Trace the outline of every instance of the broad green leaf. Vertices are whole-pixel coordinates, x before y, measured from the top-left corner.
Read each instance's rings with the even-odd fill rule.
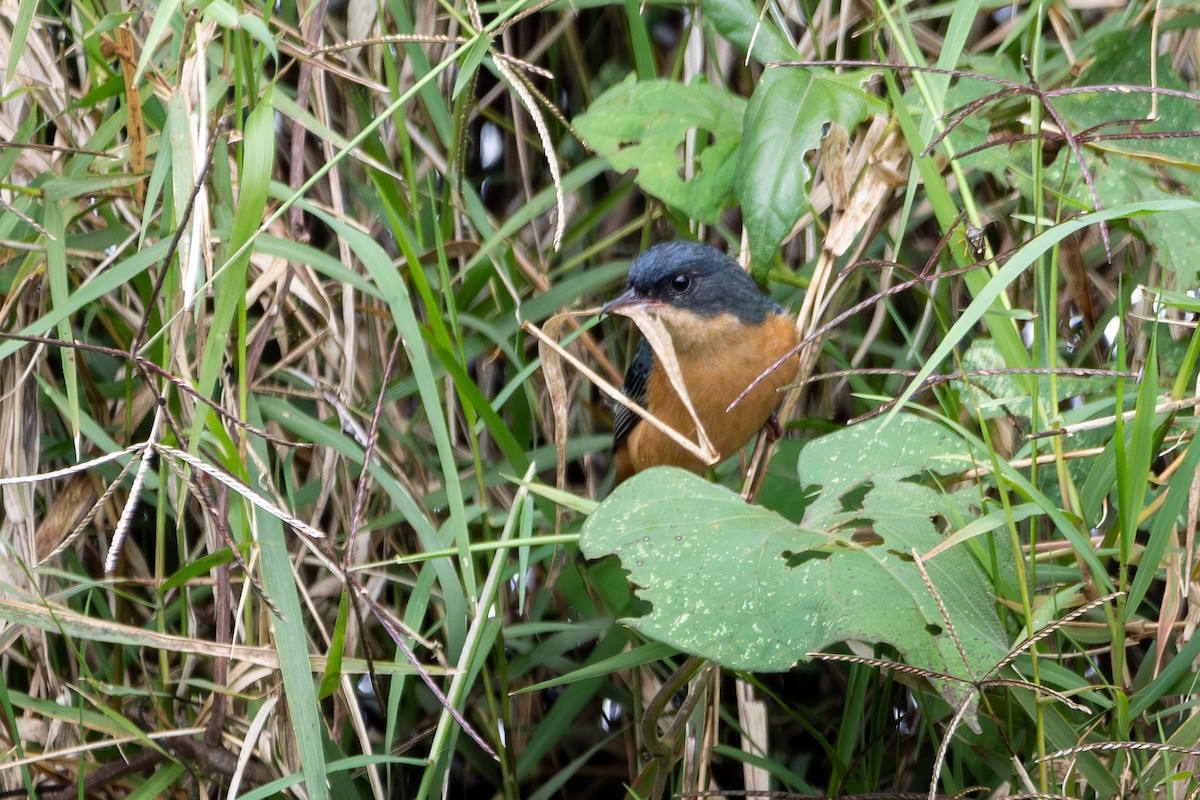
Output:
[[[812,176],[804,157],[818,146],[826,125],[832,120],[850,131],[866,116],[867,106],[862,91],[814,71],[797,68],[768,69],[751,98],[745,114],[744,128],[738,158],[736,192],[743,211],[754,271],[757,277],[764,277],[780,244],[803,214],[809,209],[809,182]]]
[[[760,62],[794,60],[798,58],[797,51],[777,28],[772,18],[759,9],[749,0],[701,0],[702,17],[708,22],[726,39]]]
[[[1006,654],[1007,640],[996,611],[991,584],[966,548],[953,547],[927,560],[926,569],[951,618],[951,622],[970,662],[965,666],[944,629],[945,624],[909,555],[913,549],[924,556],[944,540],[932,520],[954,513],[955,519],[967,519],[968,511],[937,487],[933,477],[958,472],[971,462],[966,444],[946,428],[921,416],[901,415],[890,424],[878,419],[847,428],[813,442],[802,449],[798,467],[801,485],[822,487],[817,497],[808,506],[800,525],[835,537],[850,529],[867,531],[868,542],[881,542],[858,551],[876,562],[865,576],[847,575],[848,579],[867,578],[869,591],[877,592],[872,604],[865,604],[868,621],[873,613],[890,627],[898,624],[903,640],[880,637],[899,649],[913,665],[962,677],[981,677]],[[963,685],[939,685],[939,690],[949,699],[960,699]],[[921,618],[940,632],[934,637],[920,635]],[[868,576],[876,568],[887,575]]]
[[[962,359],[962,370],[968,377],[956,384],[963,403],[969,408],[977,409],[985,418],[992,419],[1012,415],[1028,421],[1032,410],[1032,399],[1021,382],[1012,375],[1001,373],[1008,366],[993,340],[981,337],[970,344]]]
[[[1140,201],[1200,196],[1200,153],[1194,137],[1169,135],[1200,130],[1200,105],[1194,99],[1115,88],[1133,86],[1188,91],[1187,83],[1173,70],[1169,56],[1160,57],[1156,74],[1151,72],[1151,42],[1149,28],[1132,36],[1124,30],[1101,39],[1096,59],[1078,79],[1075,86],[1111,87],[1107,90],[1061,96],[1052,100],[1073,132],[1111,135],[1131,130],[1129,138],[1110,138],[1090,143],[1083,149],[1102,205],[1107,207]],[[1176,274],[1176,286],[1195,286],[1198,273],[1194,255],[1200,248],[1200,219],[1196,215],[1154,216],[1130,220],[1157,251],[1164,266]],[[1080,180],[1073,194],[1085,207],[1093,204],[1087,189]],[[1072,175],[1079,176],[1075,158],[1065,147],[1058,159],[1070,161]]]
[[[1167,200],[1183,196],[1200,197],[1200,174],[1195,167],[1183,168],[1155,162],[1151,159],[1129,158],[1110,154],[1106,164],[1089,164],[1095,179],[1097,193],[1103,207],[1110,207],[1142,200]],[[1157,252],[1163,266],[1176,275],[1175,286],[1195,286],[1199,272],[1194,255],[1200,251],[1200,216],[1180,214],[1171,216],[1153,215],[1131,219],[1130,223]],[[1085,187],[1080,185],[1074,193],[1081,203],[1090,206],[1092,202]]]
[[[849,427],[812,442],[801,451],[798,468],[800,479],[804,485],[821,485],[824,490],[808,507],[803,522],[828,526],[844,509],[852,511],[844,494],[847,490],[886,478],[893,482],[905,481],[904,489],[926,488],[918,482],[907,482],[908,478],[930,474],[947,474],[961,470],[967,465],[968,448],[948,429],[922,417],[901,413],[890,426],[876,420]],[[871,491],[887,491],[886,487],[876,485]]]
[[[1156,72],[1152,70],[1150,28],[1142,28],[1131,36],[1129,31],[1120,31],[1101,38],[1095,58],[1073,83],[1076,88],[1096,88],[1053,98],[1054,106],[1066,119],[1075,133],[1110,134],[1130,131],[1130,123],[1137,120],[1129,138],[1108,138],[1088,144],[1088,150],[1134,157],[1149,156],[1157,163],[1175,164],[1195,168],[1200,162],[1200,153],[1192,136],[1156,138],[1145,134],[1192,132],[1200,129],[1200,105],[1191,97],[1158,93],[1157,98],[1147,90],[1151,88],[1188,93],[1189,85],[1172,67],[1172,58],[1167,52],[1160,55]],[[1148,91],[1131,91],[1129,87],[1138,87]]]
[[[575,119],[575,127],[590,147],[609,161],[615,171],[638,170],[635,180],[642,189],[699,221],[714,225],[721,211],[733,204],[737,162],[734,157],[740,140],[745,101],[723,89],[700,83],[687,84],[663,80],[639,82],[631,78],[613,87],[596,99],[588,111]],[[694,132],[695,160],[688,163],[686,159],[689,132]]]
[[[680,470],[662,468],[646,471],[620,485],[584,524],[580,548],[590,558],[617,554],[640,598],[652,605],[648,615],[625,621],[645,635],[737,670],[786,671],[808,654],[845,640],[890,643],[914,666],[968,680],[981,677],[1006,653],[1006,641],[985,574],[966,550],[958,547],[929,560],[926,566],[970,660],[965,666],[910,553],[930,551],[942,538],[931,520],[950,511],[950,500],[921,481],[925,473],[959,470],[964,446],[940,426],[921,418],[903,417],[888,428],[875,421],[841,431],[811,443],[801,455],[805,483],[824,486],[799,526],[768,510],[744,503],[737,494]],[[966,682],[934,681],[949,702],[965,701],[971,689]]]

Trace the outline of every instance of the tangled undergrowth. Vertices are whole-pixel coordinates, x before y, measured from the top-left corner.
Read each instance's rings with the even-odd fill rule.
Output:
[[[1197,625],[1196,254],[1200,249],[1196,8],[1186,3],[611,3],[104,3],[0,5],[0,445],[0,782],[17,797],[717,797],[721,796],[1197,798]],[[582,369],[542,355],[537,334],[559,311],[589,309],[617,293],[632,255],[669,238],[698,238],[737,254],[774,297],[800,316],[802,380],[784,399],[785,438],[761,461],[720,464],[712,482],[651,470],[609,494],[610,399]],[[632,341],[619,321],[583,316],[555,325],[549,337],[598,378],[618,384]]]

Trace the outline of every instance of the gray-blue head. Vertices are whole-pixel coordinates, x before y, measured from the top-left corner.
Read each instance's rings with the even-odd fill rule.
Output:
[[[634,259],[628,273],[626,292],[604,306],[603,312],[630,305],[669,305],[703,317],[713,317],[723,314],[732,314],[745,324],[760,325],[770,312],[779,310],[779,306],[765,296],[751,276],[730,257],[707,245],[683,240],[654,245]]]

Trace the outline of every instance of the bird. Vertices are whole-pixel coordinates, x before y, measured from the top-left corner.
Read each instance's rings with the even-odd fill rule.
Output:
[[[693,405],[721,461],[739,450],[772,419],[782,398],[778,390],[796,381],[800,363],[794,355],[763,379],[734,410],[726,409],[751,383],[796,347],[798,338],[794,316],[764,294],[752,277],[731,257],[708,245],[687,241],[673,241],[655,245],[637,256],[630,265],[624,293],[602,306],[601,314],[637,307],[656,316],[668,332]],[[625,406],[617,405],[614,416],[613,455],[618,483],[652,466],[676,466],[702,475],[709,467]],[[695,425],[645,337],[641,338],[624,379],[623,394],[671,427],[695,441]]]

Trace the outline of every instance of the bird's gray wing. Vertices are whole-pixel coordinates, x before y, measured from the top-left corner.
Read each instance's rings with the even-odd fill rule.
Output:
[[[639,342],[633,359],[626,373],[622,390],[623,394],[642,407],[646,406],[648,380],[653,366],[653,351],[646,339],[642,338]],[[640,419],[635,413],[623,405],[617,404],[614,414],[613,450],[618,449]]]

